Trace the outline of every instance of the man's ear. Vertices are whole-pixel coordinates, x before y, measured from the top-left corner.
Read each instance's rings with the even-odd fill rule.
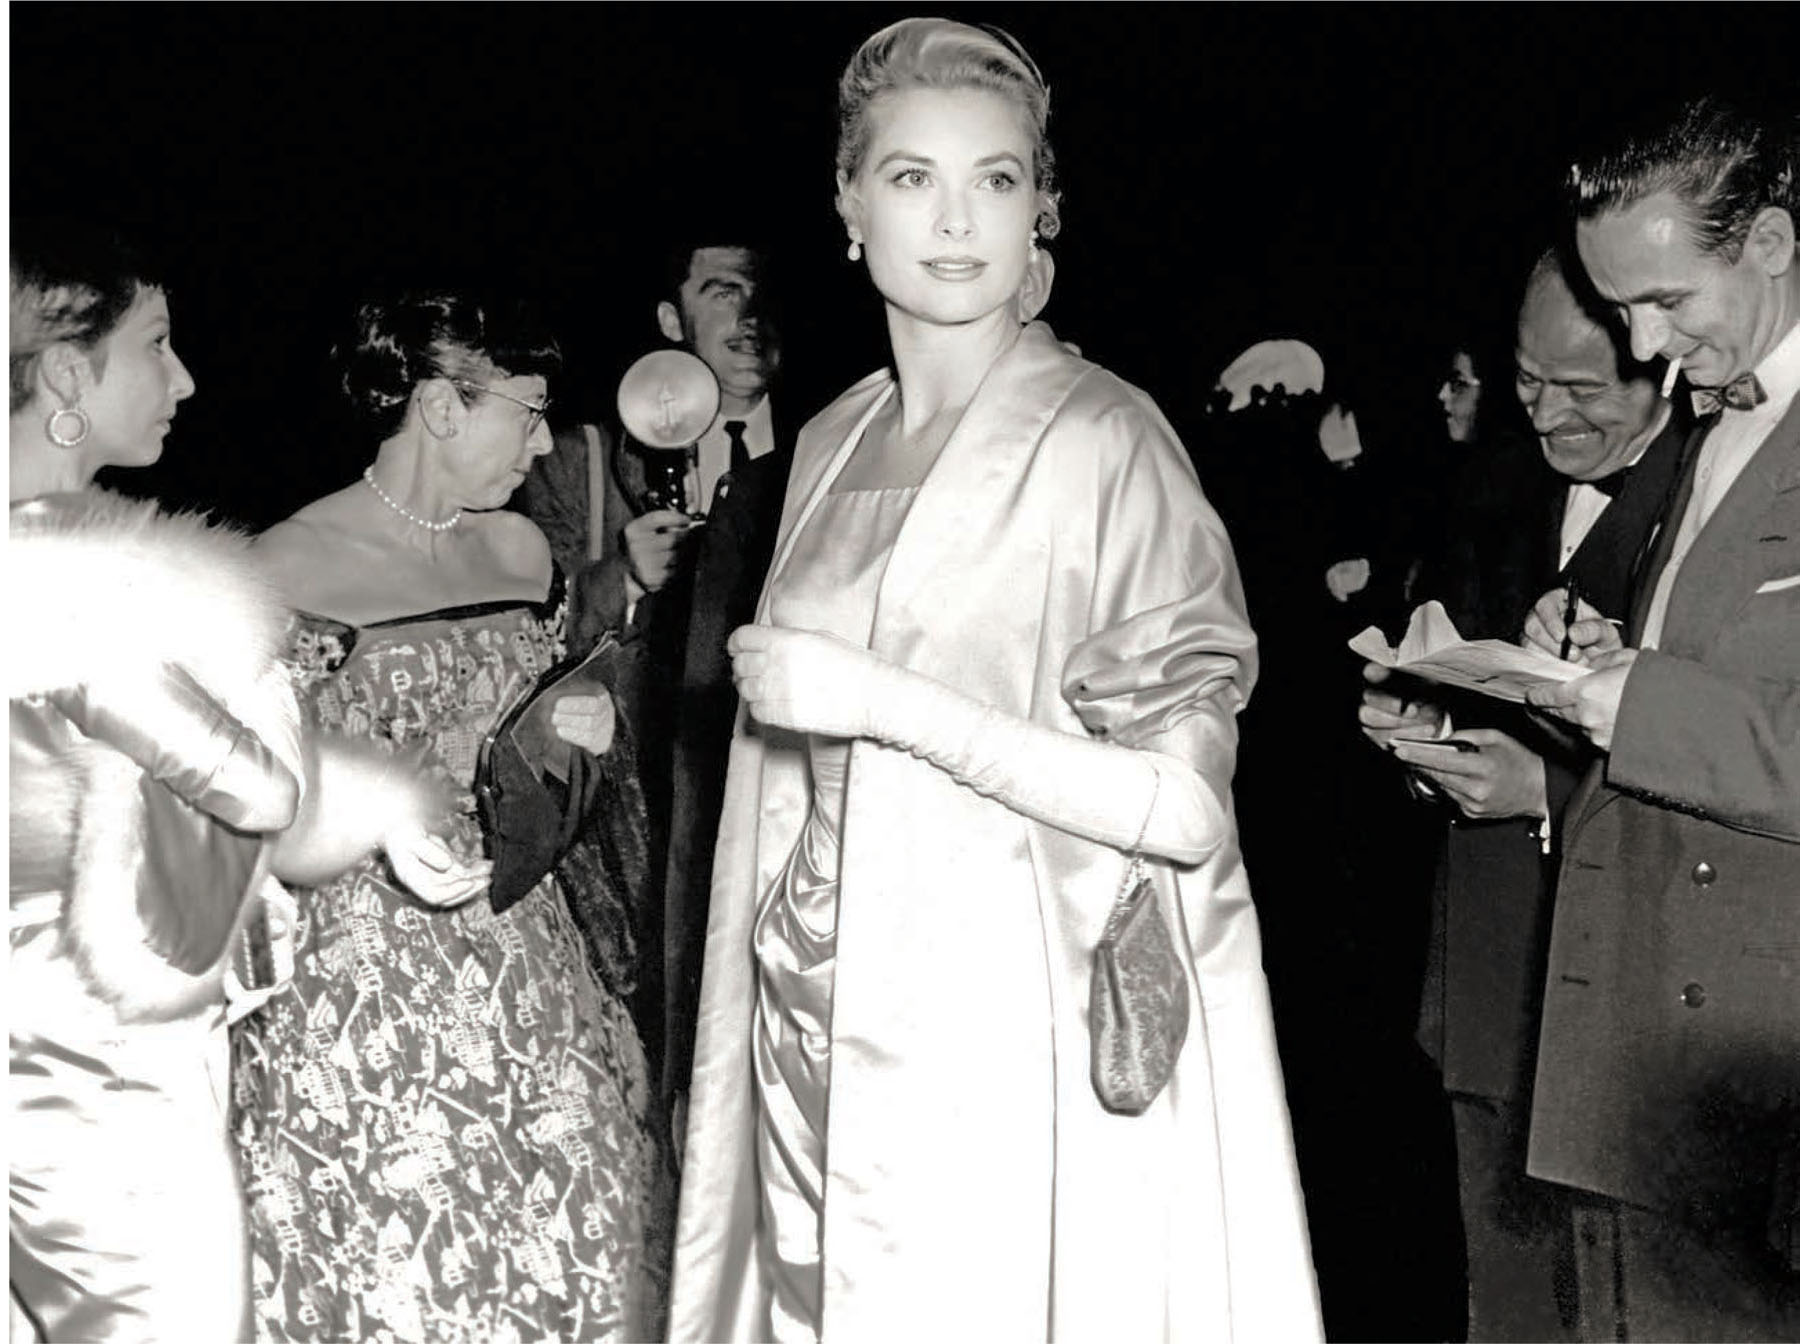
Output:
[[[1795,263],[1796,235],[1794,221],[1788,210],[1777,206],[1763,208],[1752,222],[1746,238],[1745,250],[1755,257],[1759,266],[1771,277],[1783,276]]]
[[[95,381],[91,360],[88,355],[72,342],[54,342],[43,351],[38,361],[37,378],[61,406],[75,406]]]
[[[461,422],[467,417],[467,409],[453,384],[447,378],[433,378],[419,385],[414,394],[425,429],[436,439],[454,438],[459,433]]]
[[[687,340],[678,308],[672,301],[664,300],[658,303],[657,312],[658,327],[664,337],[675,344],[685,344]]]

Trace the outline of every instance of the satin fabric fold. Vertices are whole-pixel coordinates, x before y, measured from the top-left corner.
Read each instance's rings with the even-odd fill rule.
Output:
[[[222,1108],[223,1005],[170,1021],[121,1024],[111,1006],[91,995],[58,936],[59,892],[14,895],[8,976],[11,1004],[8,1145],[10,1152],[10,1279],[49,1340],[116,1341],[191,1340],[198,1344],[224,1344],[249,1337],[242,1201]]]
[[[778,880],[762,899],[753,939],[758,971],[755,1042],[758,1119],[757,1153],[763,1212],[769,1232],[770,1335],[781,1342],[816,1339],[822,1318],[821,1244],[827,1133],[842,825],[851,743],[812,734],[805,743],[811,804],[807,821]],[[868,642],[882,572],[916,491],[902,488],[827,494],[771,579],[766,613],[772,622],[792,628],[824,631],[860,645]]]

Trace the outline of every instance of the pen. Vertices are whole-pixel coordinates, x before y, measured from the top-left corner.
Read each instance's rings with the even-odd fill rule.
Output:
[[[1571,651],[1571,627],[1576,618],[1579,600],[1579,585],[1577,580],[1572,574],[1567,581],[1565,592],[1565,604],[1563,614],[1564,633],[1561,642],[1559,656],[1562,660],[1567,660]]]

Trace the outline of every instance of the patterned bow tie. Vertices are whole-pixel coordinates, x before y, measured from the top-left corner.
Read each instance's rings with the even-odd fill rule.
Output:
[[[1696,416],[1704,417],[1726,409],[1745,411],[1752,409],[1768,400],[1766,392],[1753,372],[1746,372],[1722,387],[1714,388],[1692,388],[1692,402]]]

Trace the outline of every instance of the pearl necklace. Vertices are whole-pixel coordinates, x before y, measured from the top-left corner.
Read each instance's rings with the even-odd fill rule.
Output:
[[[390,497],[375,480],[372,465],[364,469],[362,479],[388,508],[413,525],[435,533],[447,532],[457,526],[465,511],[460,507],[448,518],[442,521],[431,521],[414,514]]]

